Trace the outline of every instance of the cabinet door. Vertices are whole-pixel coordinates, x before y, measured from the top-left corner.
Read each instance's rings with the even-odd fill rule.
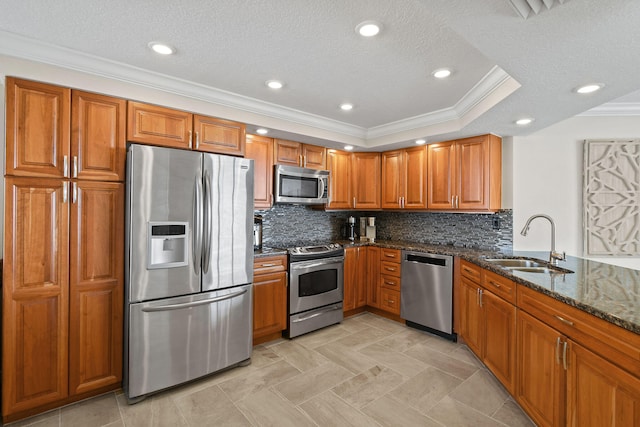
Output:
[[[122,378],[123,325],[124,251],[124,184],[99,182],[81,181],[72,183],[71,198],[69,326],[69,395],[79,394],[111,385],[119,384]]]
[[[254,160],[254,208],[270,208],[272,204],[273,172],[273,139],[256,135],[248,135],[246,143],[245,157]]]
[[[503,300],[492,293],[485,290],[482,295],[482,310],[485,321],[483,362],[494,374],[511,394],[515,394],[516,364],[516,310],[515,306]]]
[[[567,425],[576,427],[589,426],[640,426],[640,378],[624,371],[601,357],[589,351],[576,343],[569,341],[567,380]]]
[[[230,155],[240,156],[244,156],[245,152],[245,141],[246,133],[244,124],[227,120],[198,115],[194,115],[195,149],[200,151]]]
[[[327,151],[325,147],[304,144],[302,148],[303,162],[303,167],[312,169],[321,170],[327,170],[326,151]]]
[[[254,281],[253,334],[254,340],[258,338],[280,332],[287,328],[287,281],[285,272],[272,273],[256,275]]]
[[[129,101],[128,106],[127,140],[133,142],[177,148],[192,149],[192,133],[193,117],[191,113],[172,109],[164,107]]]
[[[354,204],[351,182],[352,178],[351,161],[351,155],[347,152],[336,150],[328,150],[328,170],[330,171],[329,194],[330,201],[327,206],[330,209],[349,209],[353,208]]]
[[[67,397],[68,361],[68,203],[64,200],[65,186],[69,183],[59,179],[19,178],[7,178],[5,182],[5,219],[3,289],[2,404],[4,416],[60,400]]]
[[[367,305],[377,308],[380,308],[380,286],[379,282],[380,272],[380,247],[369,246],[367,249],[367,275],[366,279],[367,295]]]
[[[561,350],[565,339],[554,329],[539,321],[521,310],[517,311],[517,364],[516,399],[537,425],[547,427],[565,425],[565,375],[561,362]]]
[[[366,247],[356,247],[357,253],[356,284],[355,297],[355,307],[357,308],[366,306],[367,300],[367,254]]]
[[[6,86],[6,175],[21,176],[60,177],[68,176],[68,167],[70,140],[70,104],[71,90],[66,88],[7,77]]]
[[[343,292],[343,311],[346,312],[356,308],[356,290],[358,278],[357,279],[358,267],[358,248],[354,247],[346,248],[344,252],[344,269]]]
[[[482,358],[482,353],[484,336],[483,332],[485,327],[479,300],[480,296],[478,291],[480,288],[477,284],[462,276],[460,282],[460,293],[459,297],[460,309],[460,334],[470,349],[480,358]]]
[[[106,181],[124,181],[125,175],[126,145],[126,100],[74,90],[72,94],[72,132],[71,155],[71,176],[75,178]]]
[[[454,140],[448,142],[427,145],[428,152],[427,204],[428,209],[450,209],[454,208],[453,199],[456,189],[456,164],[455,160],[456,152]]]
[[[380,176],[381,172],[380,161],[380,153],[353,153],[352,158],[353,170],[352,187],[354,191],[355,203],[355,208],[360,209],[379,209],[381,206],[380,191]]]
[[[403,208],[410,209],[424,209],[427,207],[426,194],[426,171],[427,165],[426,160],[427,154],[426,147],[421,146],[405,150],[404,171],[404,195]]]
[[[276,165],[277,164],[295,166],[302,166],[302,144],[298,142],[276,139],[274,140],[274,157]]]
[[[481,136],[457,141],[458,169],[457,189],[455,193],[458,197],[457,206],[460,209],[489,209],[489,148],[486,136]]]
[[[382,208],[401,208],[400,197],[403,196],[404,188],[404,182],[402,174],[404,167],[403,161],[404,159],[403,150],[395,150],[397,151],[384,152],[381,156],[382,184],[381,186]]]

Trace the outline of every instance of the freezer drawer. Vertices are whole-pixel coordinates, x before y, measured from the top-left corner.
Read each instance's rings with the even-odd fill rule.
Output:
[[[125,380],[125,389],[128,398],[132,399],[206,375],[250,358],[252,347],[252,285],[245,285],[228,289],[189,296],[159,300],[129,305],[128,356],[128,376]]]

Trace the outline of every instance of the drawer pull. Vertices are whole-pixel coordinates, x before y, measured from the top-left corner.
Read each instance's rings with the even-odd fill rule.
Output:
[[[474,270],[471,269],[465,266],[464,268],[463,266],[463,270],[469,273],[474,273]]]
[[[501,286],[501,285],[493,281],[490,281],[488,282],[498,288],[502,287]]]
[[[395,271],[397,270],[394,268],[389,267],[385,267],[385,270],[394,272]]]
[[[272,267],[276,266],[276,264],[270,263],[264,263],[266,264],[261,264],[261,267]]]
[[[387,300],[385,301],[391,304],[395,303],[395,300]]]
[[[391,253],[385,253],[385,256],[388,257],[392,258],[396,258],[396,255]]]
[[[387,285],[395,286],[395,282],[386,281],[385,279],[384,283]]]
[[[565,324],[570,326],[574,326],[574,323],[568,320],[563,318],[563,317],[556,315],[554,315],[555,318]]]

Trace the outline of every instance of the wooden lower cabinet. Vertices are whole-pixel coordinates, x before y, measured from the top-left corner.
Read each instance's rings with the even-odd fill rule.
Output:
[[[381,298],[379,281],[380,273],[380,247],[370,246],[367,249],[367,298],[366,305],[376,308],[381,308]]]
[[[254,345],[280,337],[283,330],[287,328],[287,261],[285,256],[264,257],[254,260],[253,309],[253,341]]]
[[[401,263],[401,251],[397,249],[381,248],[380,252],[379,271],[379,277],[380,307],[383,310],[395,315],[400,315],[400,311]]]
[[[367,301],[367,288],[366,284],[367,278],[367,247],[363,246],[345,248],[344,274],[343,311],[345,312],[365,306]]]
[[[15,419],[70,402],[77,393],[87,398],[92,391],[100,392],[120,386],[122,375],[123,250],[124,184],[6,177],[6,188],[3,290],[3,349],[2,408],[4,421]]]

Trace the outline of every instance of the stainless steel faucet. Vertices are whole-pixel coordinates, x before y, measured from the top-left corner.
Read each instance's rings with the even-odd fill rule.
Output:
[[[553,220],[550,216],[543,214],[535,214],[530,217],[526,222],[520,234],[525,237],[529,231],[529,227],[532,220],[539,217],[547,219],[551,225],[551,249],[550,253],[549,262],[554,265],[557,265],[559,260],[565,261],[566,257],[565,252],[560,253],[555,251],[555,225]]]

